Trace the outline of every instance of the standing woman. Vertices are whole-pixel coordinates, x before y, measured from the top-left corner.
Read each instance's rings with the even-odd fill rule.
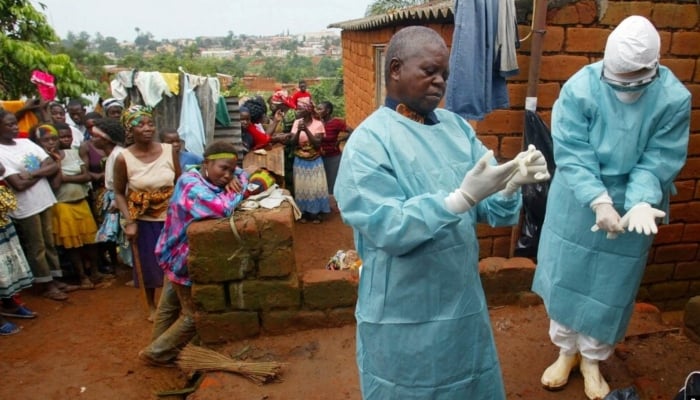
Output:
[[[137,268],[134,268],[134,283],[136,288],[143,283],[150,312],[149,321],[153,321],[156,309],[155,289],[163,286],[164,276],[155,256],[155,249],[158,238],[163,228],[169,200],[172,194],[175,183],[180,174],[180,167],[177,154],[171,145],[154,141],[156,134],[151,108],[135,105],[124,111],[122,118],[122,124],[133,142],[116,157],[114,169],[114,187],[117,205],[124,219],[124,234],[138,249],[139,260],[135,260],[136,267],[140,263],[143,281],[139,281]]]
[[[344,120],[332,116],[334,107],[332,103],[328,101],[323,101],[317,107],[317,111],[324,125],[325,133],[323,137],[321,146],[323,162],[326,174],[326,177],[329,193],[332,193],[339,167],[341,156],[341,151],[339,145],[339,134],[342,132],[352,133],[352,129],[347,126]]]
[[[321,157],[321,143],[324,133],[324,127],[315,112],[313,104],[309,98],[303,98],[298,101],[296,110],[297,118],[293,125],[291,132],[293,134],[292,141],[295,147],[293,169],[295,200],[303,214],[300,222],[305,223],[308,219],[317,224],[321,222],[320,213],[330,213],[330,207],[328,189],[323,161]]]
[[[43,149],[28,139],[15,139],[19,133],[16,116],[0,108],[0,160],[6,169],[4,176],[5,180],[17,197],[17,208],[10,213],[23,249],[36,283],[42,290],[43,296],[53,300],[62,301],[68,298],[65,292],[76,290],[77,286],[64,284],[53,279],[62,276],[58,255],[54,245],[52,223],[52,208],[56,200],[47,178],[57,173],[59,167]]]

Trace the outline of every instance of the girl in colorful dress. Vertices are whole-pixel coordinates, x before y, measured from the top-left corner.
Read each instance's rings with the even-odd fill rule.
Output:
[[[170,201],[164,228],[159,238],[155,251],[158,262],[166,277],[160,299],[151,342],[139,355],[140,359],[150,364],[165,366],[173,363],[181,348],[195,336],[194,311],[191,295],[192,282],[189,277],[187,262],[189,246],[186,230],[192,222],[207,219],[229,217],[242,199],[247,185],[247,176],[237,165],[236,148],[231,142],[217,141],[208,146],[204,153],[204,161],[199,171],[193,170],[185,173],[179,178]]]
[[[163,271],[159,266],[155,256],[156,243],[163,228],[169,200],[172,194],[175,183],[180,174],[180,167],[177,152],[171,145],[155,141],[156,131],[152,111],[149,107],[135,105],[124,111],[121,122],[125,129],[127,140],[134,141],[116,157],[114,169],[114,187],[117,206],[125,219],[123,223],[124,233],[138,252],[133,275],[135,287],[143,286],[150,311],[148,320],[153,321],[156,309],[155,290],[163,286]],[[142,275],[142,283],[138,275]]]
[[[56,128],[48,123],[37,127],[31,136],[54,160],[60,167],[59,171],[50,178],[50,183],[58,202],[53,206],[52,222],[54,241],[55,245],[63,247],[70,262],[80,277],[80,289],[94,289],[94,284],[89,277],[98,280],[98,255],[95,239],[97,228],[91,209],[87,201],[90,177],[86,167],[79,155],[78,150],[71,148],[72,135],[70,129],[62,129],[60,137]]]
[[[296,110],[297,118],[292,127],[292,142],[295,146],[295,157],[293,165],[294,189],[295,200],[303,214],[300,222],[304,223],[310,220],[314,223],[321,223],[320,213],[331,213],[328,189],[323,161],[321,154],[321,143],[325,132],[324,125],[319,119],[309,98],[302,98],[298,101]]]
[[[0,311],[0,336],[11,335],[19,332],[20,327],[2,317],[27,318],[35,318],[36,314],[25,306],[17,303],[14,298],[21,290],[31,286],[33,278],[30,267],[27,262],[20,244],[13,224],[7,213],[17,207],[17,201],[15,195],[6,185],[4,180],[0,180],[0,297],[2,304]],[[6,169],[0,162],[0,176],[4,175]]]

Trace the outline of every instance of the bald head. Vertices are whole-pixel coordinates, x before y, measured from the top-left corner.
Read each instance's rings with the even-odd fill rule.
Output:
[[[447,47],[442,37],[435,30],[422,26],[410,26],[402,29],[395,33],[388,44],[385,56],[385,83],[389,85],[390,67],[392,59],[405,60],[415,56],[429,44],[437,45],[442,47],[447,51]]]
[[[389,43],[386,54],[385,79],[387,96],[407,106],[422,115],[426,115],[436,108],[444,95],[449,71],[449,52],[443,39],[437,32],[429,28],[421,26],[410,26],[402,29],[395,34]]]

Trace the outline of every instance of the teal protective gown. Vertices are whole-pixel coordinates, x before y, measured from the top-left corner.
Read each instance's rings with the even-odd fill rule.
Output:
[[[668,213],[669,197],[674,190],[673,181],[685,163],[689,136],[690,94],[667,68],[660,67],[660,77],[648,87],[636,103],[628,104],[619,102],[610,86],[600,80],[602,61],[585,67],[574,75],[563,87],[552,113],[552,133],[556,171],[551,184],[538,252],[538,261],[532,289],[543,298],[549,317],[563,325],[608,344],[614,344],[624,336],[632,313],[636,295],[645,267],[649,249],[654,237],[627,231],[614,240],[606,239],[605,231],[591,232],[590,228],[595,224],[595,214],[588,205],[606,190],[612,198],[615,208],[621,217],[633,206],[643,201]]]
[[[357,360],[364,399],[413,399],[496,400],[505,399],[501,373],[478,269],[478,243],[475,230],[477,220],[494,225],[512,225],[517,222],[521,202],[519,194],[508,199],[497,193],[463,214],[453,214],[445,208],[444,197],[459,186],[465,175],[487,150],[476,137],[471,127],[457,115],[445,110],[435,110],[440,123],[430,126],[417,123],[386,107],[381,107],[365,120],[353,133],[344,150],[334,191],[344,221],[353,228],[356,248],[363,262],[356,313],[357,327]]]

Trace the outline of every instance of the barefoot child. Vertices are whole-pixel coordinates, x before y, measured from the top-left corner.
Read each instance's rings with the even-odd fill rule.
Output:
[[[181,348],[196,334],[193,317],[194,311],[191,295],[191,285],[187,265],[189,246],[186,231],[191,222],[205,219],[229,217],[242,198],[247,184],[247,176],[237,165],[236,149],[230,142],[218,141],[208,146],[204,153],[204,161],[199,171],[195,170],[184,173],[178,180],[170,201],[163,230],[158,240],[155,252],[159,264],[166,276],[155,319],[151,343],[139,353],[139,358],[148,364],[166,366],[173,363]]]

